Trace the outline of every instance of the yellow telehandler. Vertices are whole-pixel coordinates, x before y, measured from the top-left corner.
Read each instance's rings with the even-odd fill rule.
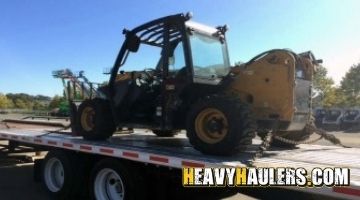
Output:
[[[152,130],[157,136],[164,137],[174,136],[180,130],[186,130],[187,136],[194,148],[206,154],[223,155],[234,154],[250,145],[256,132],[265,132],[274,128],[274,124],[278,124],[276,131],[285,134],[289,138],[296,139],[306,137],[302,132],[310,117],[311,111],[311,85],[314,66],[319,63],[310,52],[296,54],[288,50],[272,50],[261,54],[243,65],[235,66],[230,65],[225,34],[227,30],[227,26],[211,27],[193,22],[190,15],[178,14],[156,19],[130,30],[124,30],[125,39],[111,72],[109,83],[97,90],[103,95],[83,101],[73,113],[73,132],[90,140],[101,140],[109,138],[117,128],[125,127],[130,128],[144,128]],[[155,57],[156,63],[147,62],[145,66],[133,66],[142,64],[144,60]],[[146,55],[150,50],[159,52],[154,56]],[[126,62],[135,55],[136,59]],[[126,71],[122,69],[131,69]]]

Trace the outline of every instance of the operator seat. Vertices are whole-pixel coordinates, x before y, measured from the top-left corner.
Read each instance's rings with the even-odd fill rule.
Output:
[[[117,109],[121,112],[117,112],[121,115],[123,116],[127,115],[125,113],[129,112],[130,108],[136,100],[141,95],[142,91],[140,87],[136,85],[136,81],[133,79],[134,75],[134,72],[131,73],[131,78],[125,80],[117,81],[116,81],[114,86],[115,94],[113,98],[113,100]]]

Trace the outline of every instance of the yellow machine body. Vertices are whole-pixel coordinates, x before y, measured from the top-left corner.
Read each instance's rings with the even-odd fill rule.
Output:
[[[302,130],[307,122],[311,112],[311,86],[312,78],[315,68],[314,57],[310,51],[302,54],[295,54],[287,50],[272,50],[254,59],[249,62],[232,68],[232,72],[236,76],[229,89],[229,92],[239,95],[243,102],[251,103],[254,116],[257,120],[260,127],[267,128],[271,128],[274,121],[279,121],[279,128],[282,130]]]

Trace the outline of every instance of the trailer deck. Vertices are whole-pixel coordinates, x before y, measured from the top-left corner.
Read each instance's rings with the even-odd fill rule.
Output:
[[[75,137],[65,133],[49,133],[50,128],[38,127],[37,126],[24,128],[0,128],[0,139],[18,142],[25,146],[28,145],[52,148],[52,147],[82,152],[126,159],[138,162],[179,169],[185,166],[192,167],[245,167],[256,151],[261,141],[256,139],[253,140],[253,144],[246,151],[230,157],[223,157],[204,155],[192,148],[184,134],[180,134],[173,138],[160,138],[144,130],[137,130],[130,134],[117,134],[106,141],[88,141],[84,140],[80,137]],[[257,167],[302,167],[310,170],[315,167],[325,168],[326,167],[346,167],[351,169],[350,187],[331,187],[313,188],[287,187],[287,189],[293,189],[313,193],[318,193],[343,198],[352,199],[356,199],[360,198],[360,148],[345,148],[333,146],[307,145],[302,144],[297,149],[289,150],[272,148],[265,153],[261,158],[256,159],[253,164]]]

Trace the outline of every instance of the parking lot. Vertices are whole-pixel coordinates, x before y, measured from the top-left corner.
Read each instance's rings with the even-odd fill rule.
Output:
[[[0,175],[1,179],[0,184],[0,195],[1,199],[7,200],[20,199],[18,200],[25,199],[32,199],[43,200],[48,199],[45,191],[41,188],[41,184],[33,182],[33,164],[30,163],[26,164],[19,164],[19,161],[12,161],[12,162],[7,159],[2,158],[0,161],[1,162],[0,167]]]

